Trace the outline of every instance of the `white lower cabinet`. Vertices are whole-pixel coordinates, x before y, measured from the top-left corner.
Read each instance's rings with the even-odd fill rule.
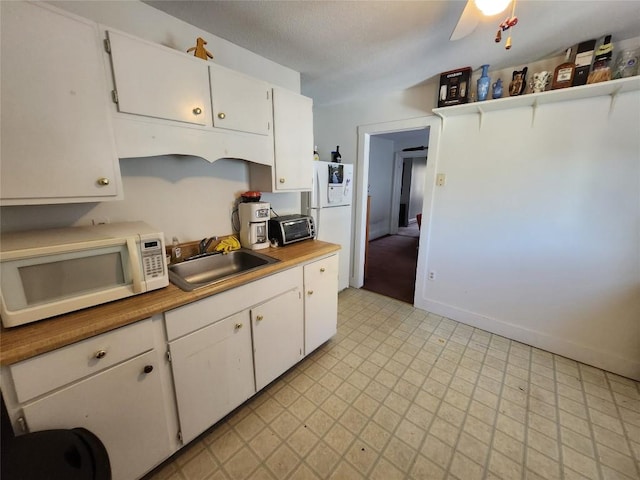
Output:
[[[304,292],[305,296],[304,303],[305,331],[305,354],[307,355],[336,334],[337,328],[338,259],[337,254],[308,264],[304,266]]]
[[[182,438],[184,443],[189,442],[255,393],[251,340],[251,325],[248,311],[243,311],[172,342],[169,345]]]
[[[336,332],[337,306],[337,254],[286,270],[165,312],[160,315],[0,368],[0,386],[14,430],[18,433],[48,429],[84,427],[96,434],[107,447],[114,480],[133,480],[141,477],[281,375]],[[180,431],[182,442],[175,434]]]
[[[300,290],[296,288],[258,306],[254,307],[251,311],[256,389],[260,390],[303,358],[303,332],[304,326],[302,301]]]
[[[153,350],[22,406],[23,417],[30,431],[83,427],[96,434],[106,447],[110,460],[113,480],[130,480],[138,478],[173,453],[167,424],[160,379],[157,369],[159,355]]]

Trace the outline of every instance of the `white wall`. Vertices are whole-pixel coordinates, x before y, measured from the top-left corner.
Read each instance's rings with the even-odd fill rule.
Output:
[[[447,175],[446,187],[436,188],[431,218],[430,245],[426,260],[426,270],[436,272],[436,281],[423,281],[424,290],[417,293],[416,306],[640,380],[640,120],[640,92],[621,94],[610,112],[610,96],[538,106],[533,127],[531,107],[486,114],[480,129],[477,114],[448,119],[442,133],[437,168]]]
[[[437,86],[433,82],[402,91],[393,92],[383,97],[378,96],[364,98],[357,101],[342,104],[325,106],[314,106],[314,143],[318,145],[318,149],[322,160],[330,160],[330,151],[339,144],[343,163],[356,163],[357,155],[357,127],[370,124],[421,117],[431,114],[431,110],[434,106]]]
[[[112,221],[143,220],[161,230],[169,241],[175,235],[182,241],[198,240],[206,236],[232,234],[230,211],[236,198],[250,187],[247,163],[240,160],[219,160],[211,164],[197,157],[164,156],[151,158],[120,160],[125,200],[114,202],[62,205],[1,207],[0,226],[3,231],[85,224],[90,224],[92,219],[102,220],[108,218]],[[300,77],[298,73],[212,35],[138,1],[63,1],[50,4],[118,30],[183,51],[194,45],[198,35],[207,38],[207,48],[215,55],[215,62],[294,91],[300,92]],[[300,212],[300,195],[293,193],[263,195],[263,200],[272,202],[273,209],[280,214]]]
[[[390,220],[392,196],[393,163],[394,155],[394,142],[391,140],[373,137],[371,143],[370,169],[368,190],[371,197],[369,216],[369,239],[372,240],[390,233]]]
[[[447,174],[447,186],[438,192],[432,209],[433,223],[429,233],[430,252],[421,247],[419,262],[437,272],[437,281],[417,280],[424,288],[416,297],[416,306],[640,380],[640,198],[638,92],[619,97],[609,118],[609,96],[598,100],[556,104],[537,109],[535,127],[531,129],[531,110],[485,115],[482,131],[478,131],[478,117],[448,119],[437,148],[445,153],[429,157],[429,164]],[[437,95],[434,82],[408,90],[340,105],[316,107],[314,118],[315,140],[320,147],[340,141],[344,159],[358,158],[358,129],[385,132],[385,122],[401,123],[430,115]],[[529,65],[529,74],[552,67],[556,60]],[[507,87],[511,71],[523,67],[518,65],[490,75],[502,77]],[[583,133],[570,126],[576,122],[583,124]]]

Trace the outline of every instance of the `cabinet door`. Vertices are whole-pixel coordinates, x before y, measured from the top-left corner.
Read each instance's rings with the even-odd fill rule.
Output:
[[[296,288],[285,293],[251,310],[256,387],[259,391],[300,360],[303,356],[303,345],[304,339],[303,328],[303,307],[300,291]]]
[[[287,90],[273,87],[274,142],[275,157],[274,188],[278,191],[301,190],[310,190],[312,186],[313,168],[313,122],[312,103],[311,99]]]
[[[305,303],[304,307],[305,321],[305,353],[306,356],[337,333],[338,271],[338,255],[334,255],[304,266]]]
[[[96,434],[104,444],[109,454],[113,480],[129,480],[140,477],[172,453],[164,406],[160,376],[155,370],[158,363],[156,351],[152,351],[61,390],[23,407],[23,412],[30,431],[50,429],[84,427]],[[145,374],[145,368],[154,367],[151,372]]]
[[[239,131],[266,135],[270,134],[271,114],[272,110],[269,85],[265,82],[216,65],[209,65],[213,112],[213,122],[215,127]]]
[[[174,379],[180,424],[183,442],[189,442],[255,393],[253,371],[249,311],[244,311],[227,318],[170,343],[171,361]]]
[[[106,68],[103,59],[103,48],[97,24],[48,7],[25,2],[0,2],[2,56],[1,61],[1,152],[0,191],[4,205],[90,201],[113,198],[119,194],[120,174],[109,110]]]
[[[185,53],[177,51],[120,33],[108,31],[111,51],[111,59],[118,100],[118,111],[127,113],[208,126],[212,126],[210,103],[207,62],[190,56]]]

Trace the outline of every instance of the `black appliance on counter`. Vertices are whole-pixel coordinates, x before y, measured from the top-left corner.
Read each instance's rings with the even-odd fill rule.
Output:
[[[271,242],[277,245],[282,246],[308,239],[313,239],[316,235],[315,224],[312,217],[298,214],[284,215],[269,219],[269,238]]]

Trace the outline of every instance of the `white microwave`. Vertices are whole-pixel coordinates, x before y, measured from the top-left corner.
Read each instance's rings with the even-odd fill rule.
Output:
[[[32,231],[3,233],[0,242],[0,313],[4,327],[13,327],[168,286],[168,277],[163,234],[141,222],[125,222],[92,226],[84,226]]]

